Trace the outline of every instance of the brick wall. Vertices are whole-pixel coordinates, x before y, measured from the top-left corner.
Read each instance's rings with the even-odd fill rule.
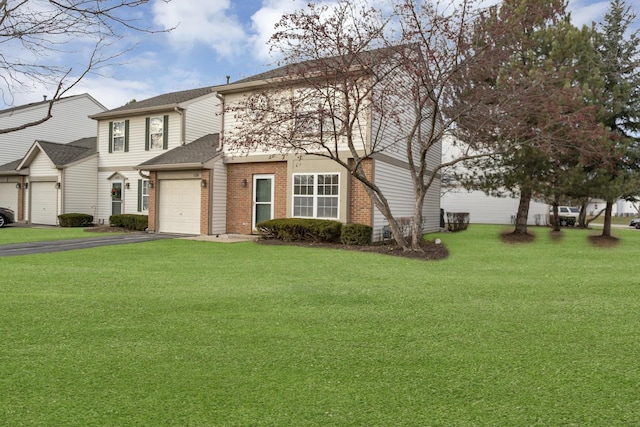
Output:
[[[25,195],[25,181],[26,181],[24,176],[19,176],[18,181],[20,185],[20,189],[17,189],[18,195],[18,202],[16,216],[17,214],[16,221],[24,221]]]
[[[227,212],[226,217],[227,233],[240,234],[251,234],[253,201],[253,176],[261,174],[274,174],[274,218],[282,218],[287,216],[286,210],[287,184],[287,161],[281,162],[227,164]],[[246,180],[246,186],[243,186],[243,180]]]
[[[364,185],[358,180],[350,176],[349,192],[350,196],[349,205],[349,216],[346,222],[353,223],[358,223],[373,226],[373,203],[366,191]],[[366,176],[372,179],[373,175],[373,159],[367,159],[362,163]]]

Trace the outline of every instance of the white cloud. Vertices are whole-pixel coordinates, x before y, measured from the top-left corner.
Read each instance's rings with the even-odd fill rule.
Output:
[[[592,22],[601,22],[603,17],[608,10],[610,2],[608,1],[598,1],[591,4],[585,4],[587,1],[575,0],[570,0],[568,8],[571,13],[572,23],[579,27],[586,25],[590,26]]]
[[[271,58],[269,50],[268,41],[275,31],[275,25],[285,13],[290,13],[303,7],[307,4],[303,1],[289,0],[265,0],[261,9],[251,16],[252,23],[251,27],[253,34],[249,40],[254,56],[258,59],[263,61]]]
[[[238,18],[230,14],[231,0],[184,0],[167,3],[158,0],[153,7],[156,23],[164,28],[177,27],[166,35],[170,42],[180,49],[191,49],[195,43],[202,43],[207,45],[221,56],[233,56],[244,43],[247,36],[242,24]]]

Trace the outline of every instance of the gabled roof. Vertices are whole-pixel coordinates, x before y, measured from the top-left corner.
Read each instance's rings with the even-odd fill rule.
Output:
[[[16,168],[20,163],[23,159],[19,159],[2,165],[0,165],[0,176],[5,175],[3,176],[12,175],[19,175],[19,173]]]
[[[44,100],[42,101],[36,102],[22,105],[6,109],[0,111],[0,115],[11,114],[26,109],[43,105],[49,104],[52,100]],[[96,100],[88,94],[86,92],[85,94],[75,95],[60,98],[54,101],[54,103],[58,103],[68,101],[78,98],[87,97],[93,100],[96,104],[100,106],[106,110],[106,108]]]
[[[200,97],[215,93],[212,86],[164,94],[159,95],[145,100],[133,102],[117,108],[90,116],[93,119],[100,119],[114,117],[121,117],[127,115],[144,114],[144,113],[167,110],[171,110],[179,106],[183,103]]]
[[[219,145],[219,133],[214,134],[208,134],[188,144],[182,145],[164,153],[137,166],[139,170],[184,169],[194,169],[206,167],[206,163],[210,161],[221,154],[218,149]]]
[[[62,144],[45,141],[36,141],[28,151],[26,155],[20,162],[16,169],[21,169],[27,166],[33,159],[39,150],[47,155],[56,168],[63,168],[72,163],[90,156],[96,153],[97,137],[89,137],[80,139],[67,144]]]
[[[215,90],[221,93],[235,91],[243,88],[256,86],[276,80],[276,81],[286,79],[294,80],[308,73],[317,73],[320,75],[329,75],[335,70],[349,63],[354,67],[359,67],[362,71],[379,64],[389,55],[389,52],[398,51],[407,47],[411,48],[411,45],[403,45],[401,46],[393,46],[380,48],[347,55],[308,60],[283,66],[252,76],[237,81],[226,85],[217,86]]]

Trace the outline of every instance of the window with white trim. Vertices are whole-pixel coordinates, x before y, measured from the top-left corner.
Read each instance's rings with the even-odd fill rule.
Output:
[[[293,217],[319,218],[337,219],[339,215],[339,174],[335,173],[321,173],[317,174],[293,174]]]
[[[157,117],[151,117],[149,121],[149,149],[163,149],[164,133],[164,123],[162,115]]]
[[[149,180],[142,180],[141,199],[141,210],[143,211],[147,211],[149,207]]]
[[[123,120],[121,121],[114,121],[112,124],[112,137],[111,146],[113,152],[121,152],[125,151],[125,121]]]

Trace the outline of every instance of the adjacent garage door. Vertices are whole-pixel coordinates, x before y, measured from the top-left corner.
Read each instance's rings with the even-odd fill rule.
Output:
[[[16,189],[16,183],[0,183],[0,207],[8,208],[14,210],[17,216],[18,200],[18,191],[22,191]]]
[[[55,187],[55,182],[31,182],[29,188],[31,195],[30,223],[41,224],[56,225],[57,221],[57,190]]]
[[[159,195],[158,231],[166,233],[195,234],[200,234],[201,191],[200,184],[200,180],[160,180]]]

